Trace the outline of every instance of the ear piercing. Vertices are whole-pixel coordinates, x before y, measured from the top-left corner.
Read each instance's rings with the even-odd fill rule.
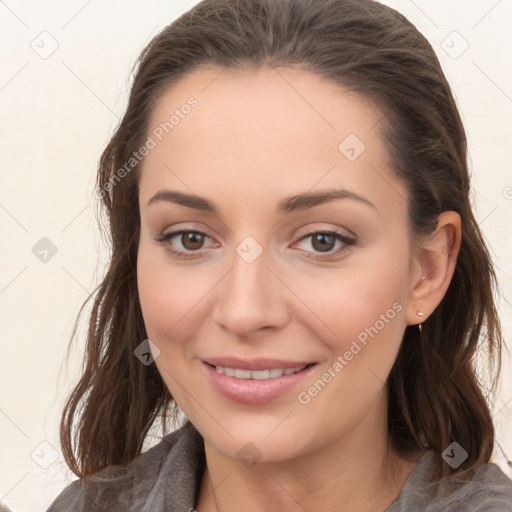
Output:
[[[420,322],[418,325],[418,328],[421,336],[422,331],[422,327]],[[422,317],[425,315],[420,311],[418,311],[417,314],[417,316]]]

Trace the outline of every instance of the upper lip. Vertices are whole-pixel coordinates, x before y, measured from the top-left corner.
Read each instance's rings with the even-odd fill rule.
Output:
[[[281,369],[296,368],[314,363],[311,361],[288,361],[277,359],[270,359],[268,358],[262,359],[244,360],[232,357],[210,357],[212,358],[203,359],[203,361],[212,365],[238,369],[249,370],[253,371],[269,369]]]

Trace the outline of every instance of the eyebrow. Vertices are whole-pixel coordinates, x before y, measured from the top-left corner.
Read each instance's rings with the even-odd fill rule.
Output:
[[[334,200],[345,199],[351,199],[367,205],[377,210],[377,207],[367,199],[355,193],[345,189],[329,189],[324,191],[314,192],[308,192],[292,196],[283,200],[278,204],[277,213],[286,214],[295,211],[306,210],[314,207]],[[208,199],[187,193],[165,189],[157,192],[148,202],[146,206],[162,201],[174,203],[198,210],[213,214],[218,215],[219,211],[216,205]]]

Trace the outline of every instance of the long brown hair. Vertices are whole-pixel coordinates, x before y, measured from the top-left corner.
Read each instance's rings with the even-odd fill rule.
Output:
[[[155,365],[143,366],[134,355],[134,349],[147,337],[137,293],[136,266],[139,235],[138,184],[139,164],[126,171],[126,163],[148,138],[148,118],[157,99],[165,89],[201,65],[225,69],[270,66],[296,67],[329,79],[362,94],[380,108],[383,116],[378,126],[386,140],[395,173],[408,187],[410,233],[420,238],[434,232],[440,212],[452,210],[462,217],[462,241],[455,272],[444,299],[424,323],[421,337],[416,326],[407,326],[397,358],[388,379],[388,427],[395,447],[404,454],[429,448],[440,454],[455,440],[469,455],[457,471],[472,470],[490,460],[494,445],[494,428],[490,411],[475,368],[475,357],[482,350],[489,362],[492,392],[496,387],[500,371],[502,336],[493,295],[496,283],[492,262],[470,205],[466,136],[452,93],[431,45],[406,18],[394,10],[371,0],[204,0],[161,31],[142,52],[137,65],[126,112],[103,153],[99,164],[97,190],[108,218],[113,252],[104,279],[88,300],[92,301],[83,374],[67,400],[61,423],[61,441],[65,460],[75,473],[83,478],[109,465],[125,465],[140,454],[145,437],[157,417],[176,415],[176,406]],[[455,473],[440,457],[437,478]]]

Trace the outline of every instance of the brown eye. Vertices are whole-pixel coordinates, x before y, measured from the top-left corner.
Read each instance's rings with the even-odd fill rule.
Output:
[[[299,244],[303,246],[302,248],[308,255],[308,257],[315,259],[324,259],[332,257],[342,256],[344,252],[348,251],[348,248],[356,243],[356,239],[337,231],[315,231],[304,236],[299,240]]]
[[[184,248],[192,251],[196,250],[201,249],[204,243],[204,235],[200,233],[196,232],[183,232],[181,235],[181,242]]]
[[[313,235],[311,241],[312,247],[316,250],[320,252],[327,252],[333,249],[336,241],[336,239],[333,235],[329,234],[322,233],[318,233]]]
[[[189,230],[178,230],[161,235],[154,239],[164,246],[165,249],[178,258],[198,257],[202,254],[206,240],[212,238],[202,232]]]

